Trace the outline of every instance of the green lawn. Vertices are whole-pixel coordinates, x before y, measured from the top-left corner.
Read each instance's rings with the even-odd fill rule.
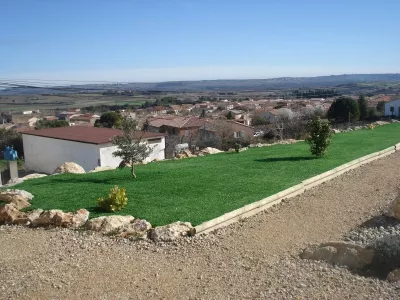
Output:
[[[308,145],[304,142],[291,145],[279,145],[271,147],[249,149],[240,153],[225,153],[202,157],[175,161],[166,161],[139,166],[136,170],[139,179],[134,181],[129,178],[129,170],[117,170],[81,175],[66,174],[25,181],[16,188],[27,190],[35,195],[31,208],[58,209],[69,211],[85,208],[91,211],[91,217],[102,215],[96,208],[98,197],[107,195],[111,187],[115,185],[126,188],[129,201],[127,208],[118,214],[129,214],[139,218],[144,218],[154,225],[162,225],[179,220],[191,222],[196,225],[300,183],[303,180],[324,172],[357,158],[386,148],[400,142],[400,124],[381,125],[374,130],[365,130],[335,135],[326,157],[322,159],[313,159],[310,155]]]

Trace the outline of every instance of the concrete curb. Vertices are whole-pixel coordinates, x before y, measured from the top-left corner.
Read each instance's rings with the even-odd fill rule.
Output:
[[[337,177],[351,170],[378,159],[400,151],[400,142],[394,146],[385,149],[362,157],[342,165],[331,170],[305,180],[299,184],[263,199],[247,205],[243,207],[227,213],[221,216],[205,222],[195,227],[196,231],[196,234],[204,234],[212,231],[221,228],[245,218],[252,216],[272,206],[281,202],[282,200],[294,197],[301,194],[305,191]]]

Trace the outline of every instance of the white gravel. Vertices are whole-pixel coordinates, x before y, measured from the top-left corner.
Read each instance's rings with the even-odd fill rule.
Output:
[[[170,244],[156,244],[149,242],[132,242],[104,237],[94,233],[59,229],[30,229],[6,226],[0,227],[0,299],[383,299],[399,299],[400,284],[393,284],[374,278],[362,277],[347,270],[320,262],[299,259],[297,254],[308,245],[356,236],[357,227],[379,214],[396,195],[400,182],[400,154],[396,153],[341,176],[263,213],[205,236],[198,236]]]

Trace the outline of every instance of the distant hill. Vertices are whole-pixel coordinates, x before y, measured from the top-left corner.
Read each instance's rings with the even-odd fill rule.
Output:
[[[287,77],[266,79],[227,80],[178,81],[151,83],[135,83],[113,84],[92,84],[52,87],[47,88],[25,87],[17,87],[0,90],[0,95],[38,94],[79,93],[103,92],[109,90],[129,90],[175,92],[216,91],[259,91],[304,88],[338,87],[349,86],[353,84],[366,83],[400,82],[400,74],[350,74],[312,77]]]

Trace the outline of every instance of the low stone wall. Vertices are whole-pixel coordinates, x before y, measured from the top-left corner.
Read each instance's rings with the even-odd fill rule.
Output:
[[[356,168],[362,165],[394,153],[400,150],[400,143],[388,148],[365,156],[318,175],[303,181],[299,184],[261,200],[247,205],[216,218],[205,222],[195,227],[197,235],[199,233],[205,234],[212,231],[221,228],[245,218],[252,216],[281,202],[282,200],[294,197],[301,194],[305,191],[332,179],[336,178],[344,173]]]

